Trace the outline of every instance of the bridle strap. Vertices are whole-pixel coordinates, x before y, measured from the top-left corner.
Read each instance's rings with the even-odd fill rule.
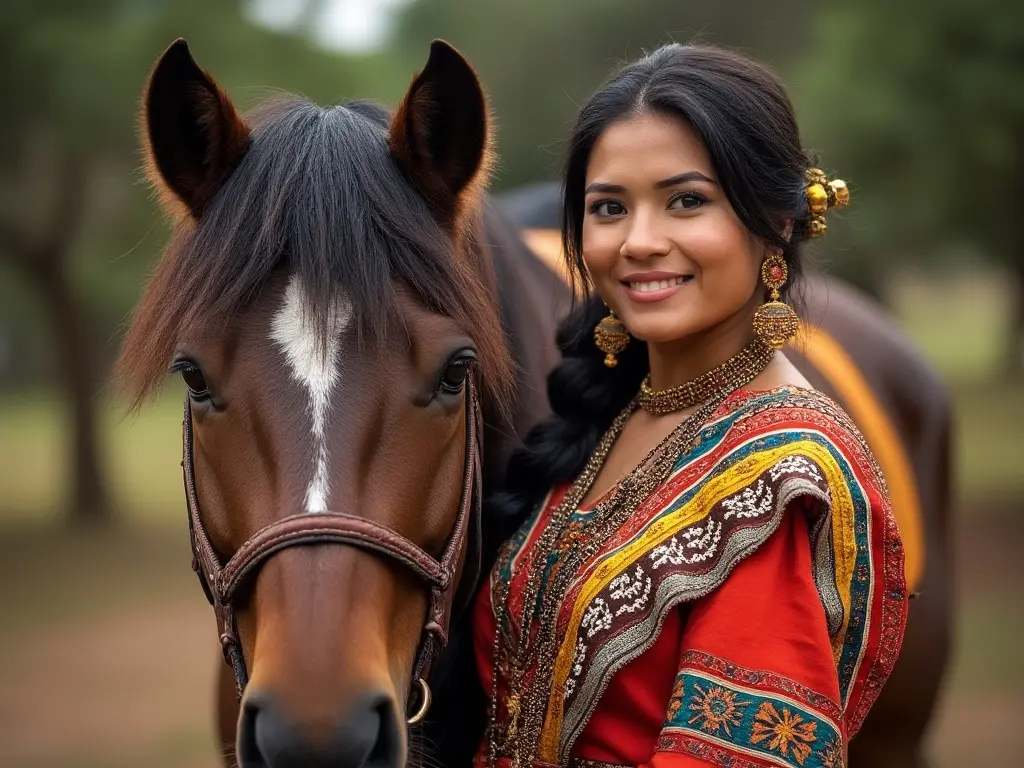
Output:
[[[467,607],[480,570],[482,479],[482,414],[473,375],[467,379],[466,442],[463,482],[455,526],[439,561],[402,535],[371,520],[341,512],[301,513],[276,521],[259,530],[223,565],[212,545],[201,516],[195,484],[193,434],[190,401],[186,395],[183,420],[183,474],[193,555],[192,565],[215,612],[225,659],[233,667],[239,699],[248,681],[244,657],[235,622],[233,604],[243,586],[273,554],[290,547],[327,544],[346,545],[372,551],[403,564],[430,588],[430,599],[414,666],[410,696],[415,695],[418,683],[422,702],[410,708],[415,714],[411,721],[421,720],[430,701],[426,678],[432,665],[447,642],[456,588],[455,573],[460,561],[464,561],[460,592],[460,611]]]
[[[246,541],[221,570],[216,586],[217,593],[222,603],[230,603],[241,583],[276,552],[291,546],[313,544],[347,544],[375,551],[393,558],[404,564],[425,582],[443,590],[447,588],[450,576],[436,560],[415,544],[387,528],[369,520],[338,512],[296,514],[268,525]]]

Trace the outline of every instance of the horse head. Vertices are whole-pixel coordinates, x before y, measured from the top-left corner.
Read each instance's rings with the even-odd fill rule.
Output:
[[[150,179],[175,224],[171,240],[132,315],[117,374],[139,405],[169,372],[181,376],[187,389],[184,420],[185,477],[197,571],[215,608],[227,659],[234,665],[242,699],[236,748],[242,767],[405,765],[408,749],[406,722],[427,707],[426,669],[444,637],[456,588],[472,565],[473,513],[479,499],[479,401],[506,402],[514,379],[490,269],[480,234],[481,204],[489,170],[490,134],[486,98],[472,67],[448,44],[437,40],[394,114],[366,101],[325,108],[296,97],[276,98],[242,115],[179,39],[158,60],[145,87],[140,125]]]

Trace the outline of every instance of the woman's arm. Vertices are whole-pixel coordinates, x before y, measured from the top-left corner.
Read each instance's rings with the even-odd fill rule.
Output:
[[[682,768],[690,766],[725,765],[737,768],[772,766],[811,768],[842,766],[846,740],[835,661],[824,610],[813,578],[811,544],[806,517],[797,501],[786,513],[780,527],[754,554],[742,561],[716,591],[692,604],[685,627],[676,681],[656,751],[648,765],[652,768]]]

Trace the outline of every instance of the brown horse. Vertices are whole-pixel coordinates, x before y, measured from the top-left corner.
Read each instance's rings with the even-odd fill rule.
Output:
[[[472,472],[474,382],[479,372],[486,435],[483,461],[486,484],[498,484],[510,444],[547,410],[541,381],[556,360],[552,339],[567,293],[557,278],[528,252],[480,191],[486,176],[488,137],[486,103],[476,77],[461,56],[436,42],[424,71],[415,78],[393,118],[367,102],[326,109],[298,100],[277,100],[241,117],[180,41],[161,57],[146,88],[143,121],[151,177],[178,220],[174,237],[134,315],[118,371],[139,399],[154,389],[168,367],[181,373],[189,392],[185,415],[186,482],[200,575],[215,607],[231,668],[221,664],[221,733],[243,766],[404,765],[407,756],[406,701],[417,711],[422,652],[442,634],[463,562],[461,528]],[[918,654],[922,729],[944,659],[943,528],[928,521],[928,562],[917,607],[936,600],[938,621],[918,623],[940,642],[923,650],[910,633],[904,655]],[[465,720],[482,716],[482,702],[457,699],[459,677],[474,674],[468,647],[450,646],[430,682],[440,687],[427,734],[445,756],[459,756],[458,737]],[[896,404],[906,409],[937,402],[937,416],[919,411],[918,430],[903,444],[917,446],[945,413],[926,369],[904,362],[901,374],[920,389]],[[905,713],[879,716],[876,732],[890,738],[885,756],[867,765],[914,764],[897,758],[911,731]],[[939,509],[925,483],[917,484],[924,510]],[[912,358],[889,353],[876,367],[881,372]],[[929,477],[927,459],[912,449],[915,469]],[[940,424],[931,445],[941,452],[945,430]],[[457,550],[451,573],[439,567]],[[245,684],[241,709],[233,690]]]
[[[488,171],[490,135],[486,99],[474,72],[457,52],[439,40],[393,116],[366,101],[326,109],[296,98],[277,99],[242,116],[179,39],[158,60],[145,88],[141,124],[150,177],[175,221],[173,237],[133,314],[116,373],[139,405],[169,371],[180,373],[188,390],[183,423],[186,496],[197,572],[215,611],[226,660],[225,741],[243,767],[404,766],[409,750],[406,722],[421,719],[431,702],[425,678],[447,631],[450,613],[467,600],[479,554],[480,463],[489,483],[500,479],[513,439],[546,413],[543,378],[556,360],[554,323],[565,287],[523,244],[482,193]],[[484,423],[486,453],[479,459],[478,415]]]
[[[845,407],[865,436],[883,469],[905,545],[908,586],[917,596],[912,600],[903,648],[894,671],[858,736],[851,743],[850,768],[922,768],[926,763],[924,740],[948,663],[952,625],[951,561],[948,524],[953,490],[950,476],[952,415],[949,396],[935,371],[886,317],[883,309],[848,285],[815,274],[806,281],[802,298],[804,321],[802,332],[785,352],[815,387]],[[543,183],[509,193],[503,201],[506,209],[524,229],[523,236],[534,252],[564,278],[559,227],[560,203],[557,186]]]

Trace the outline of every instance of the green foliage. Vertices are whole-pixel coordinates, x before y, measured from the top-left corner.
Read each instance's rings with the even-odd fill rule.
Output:
[[[749,52],[779,68],[797,103],[808,144],[822,151],[824,166],[850,181],[855,203],[832,220],[823,249],[828,267],[853,279],[887,271],[895,261],[963,241],[1013,264],[1021,260],[1016,227],[1024,212],[1016,183],[1024,174],[1024,4],[1007,0],[913,2],[902,0],[812,5],[806,0],[754,3],[749,0],[655,0],[570,2],[555,0],[418,0],[402,9],[393,38],[380,53],[350,57],[313,46],[308,35],[325,3],[308,1],[305,16],[290,33],[270,30],[248,20],[245,0],[9,0],[0,3],[0,216],[34,233],[45,232],[60,169],[71,157],[86,159],[89,208],[69,266],[84,296],[107,360],[116,352],[117,329],[166,239],[167,230],[142,180],[136,135],[139,95],[152,64],[173,38],[185,36],[198,59],[244,108],[281,89],[298,91],[324,104],[366,96],[393,106],[423,62],[433,37],[449,39],[471,59],[491,94],[498,130],[498,190],[557,176],[565,137],[577,107],[617,64],[669,40],[715,42]],[[44,371],[46,327],[22,283],[0,262],[0,379]],[[17,367],[4,369],[4,348]]]
[[[499,127],[498,144],[500,167],[493,187],[501,189],[558,176],[564,140],[577,108],[616,66],[664,43],[698,40],[734,46],[754,53],[784,70],[807,30],[805,10],[811,6],[804,0],[782,0],[768,4],[754,4],[746,0],[719,0],[713,3],[688,0],[633,0],[627,4],[610,0],[589,0],[585,4],[552,0],[523,0],[499,3],[493,0],[421,0],[405,10],[390,49],[395,57],[406,60],[410,70],[421,66],[423,53],[432,37],[442,37],[455,45],[476,67],[491,96]]]
[[[815,47],[796,70],[795,89],[810,142],[824,150],[826,166],[836,168],[854,183],[858,225],[850,232],[852,245],[864,250],[925,252],[952,241],[969,241],[1004,262],[1022,262],[1016,229],[1024,209],[1018,185],[1024,171],[1024,4],[1010,0],[983,0],[974,3],[940,0],[925,4],[902,0],[868,0],[854,4],[828,4],[817,17]]]

